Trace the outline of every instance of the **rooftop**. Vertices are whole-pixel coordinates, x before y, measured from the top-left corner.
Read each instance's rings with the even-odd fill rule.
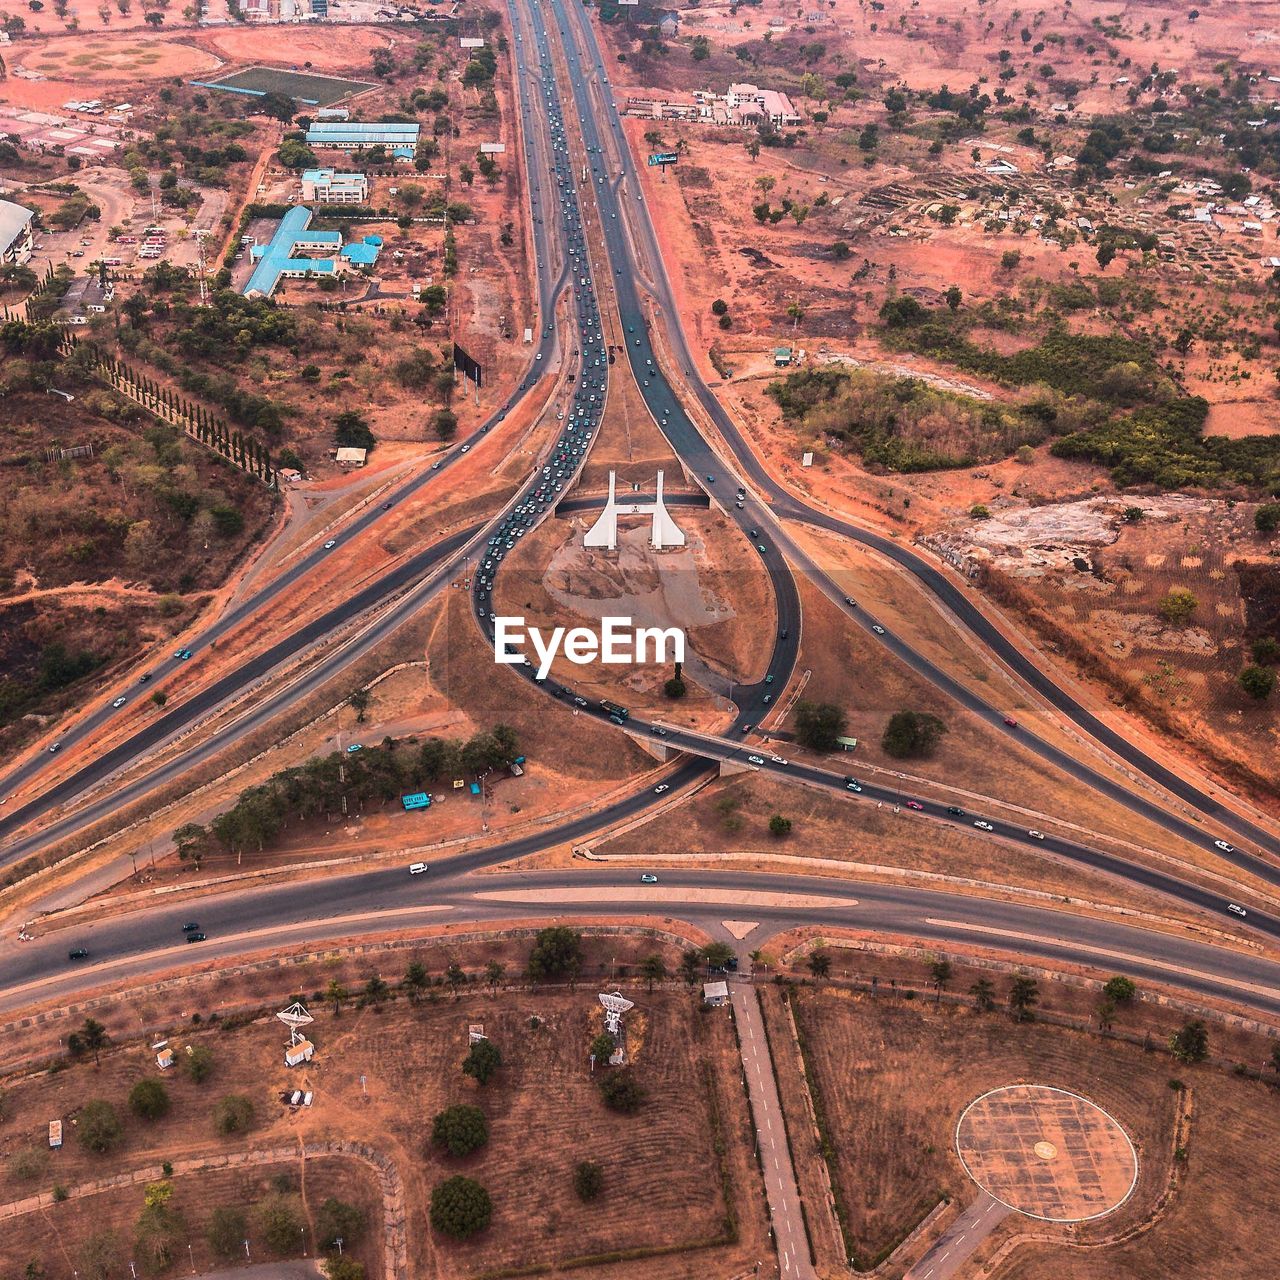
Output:
[[[10,201],[0,200],[0,254],[8,249],[30,223],[34,216],[33,211]]]

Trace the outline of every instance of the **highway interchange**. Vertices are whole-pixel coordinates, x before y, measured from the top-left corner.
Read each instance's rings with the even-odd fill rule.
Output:
[[[1016,647],[952,578],[911,549],[801,503],[767,473],[703,380],[689,354],[590,23],[578,7],[524,0],[511,6],[543,326],[521,387],[473,437],[449,451],[438,469],[450,466],[526,395],[544,394],[549,375],[575,372],[559,435],[498,515],[419,552],[340,605],[38,794],[32,794],[48,756],[40,753],[4,779],[0,791],[21,801],[0,820],[0,839],[47,815],[49,825],[6,841],[0,861],[10,862],[88,827],[261,727],[390,635],[469,563],[476,563],[471,605],[487,631],[495,576],[518,534],[561,510],[600,423],[610,376],[596,279],[607,274],[631,372],[654,418],[691,476],[762,553],[778,612],[768,670],[784,688],[799,652],[802,622],[793,570],[798,569],[841,606],[847,618],[964,706],[1072,776],[1207,849],[1219,836],[1016,726],[842,595],[840,589],[790,538],[781,520],[798,520],[863,543],[913,574],[977,640],[1083,732],[1226,832],[1242,835],[1263,852],[1215,851],[1271,884],[1280,884],[1276,838],[1102,723]],[[885,932],[929,943],[977,943],[1013,954],[1117,969],[1273,1013],[1280,1012],[1280,968],[1264,958],[1114,921],[934,890],[737,871],[663,871],[658,888],[639,887],[634,872],[583,864],[570,872],[470,873],[572,841],[650,808],[658,799],[649,784],[604,810],[534,836],[434,862],[431,876],[411,880],[400,867],[201,898],[200,920],[212,937],[202,957],[450,918],[489,920],[545,914],[678,914],[714,929],[730,908],[745,901],[766,934],[803,922]],[[11,1009],[34,996],[69,995],[86,984],[127,979],[183,962],[168,927],[188,911],[173,905],[101,921],[74,935],[93,955],[90,965],[68,972],[66,930],[0,953],[0,1004]],[[854,793],[842,775],[782,760],[736,736],[768,711],[762,682],[740,688],[736,717],[723,736],[698,735],[632,717],[625,731],[688,751],[663,780],[674,790],[710,775],[716,760],[758,757],[757,769],[841,793],[851,804],[908,802],[903,792],[862,781]],[[992,821],[991,838],[1037,847],[1220,915],[1225,899],[1183,880],[1058,837],[1040,841],[1016,824]],[[304,674],[266,696],[227,733],[195,744],[113,791],[105,784],[311,650],[320,654]],[[251,614],[301,584],[331,549],[316,548],[186,645],[197,656]],[[587,150],[588,181],[581,184],[565,124],[546,12],[554,14],[578,127]],[[732,458],[724,459],[687,413],[664,369],[667,352]],[[119,711],[106,700],[59,737],[66,750],[93,740]],[[664,346],[655,345],[641,293],[638,248],[648,260],[651,297],[664,328]],[[362,537],[386,517],[380,502],[343,529],[341,541]],[[943,801],[915,800],[923,818],[970,823],[983,815],[949,813]],[[593,264],[585,226],[595,212],[608,260]],[[1280,934],[1280,920],[1250,905],[1248,924],[1267,936]],[[427,469],[385,499],[391,507],[437,478]],[[166,656],[147,667],[155,681],[174,672],[181,660]],[[561,299],[571,314],[571,345],[554,320]],[[571,700],[574,691],[548,680],[542,694]]]

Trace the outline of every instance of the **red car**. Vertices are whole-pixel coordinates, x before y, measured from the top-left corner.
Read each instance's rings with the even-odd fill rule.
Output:
[[[1003,718],[1005,724],[1010,727],[1017,727],[1017,719],[1007,716]]]
[[[917,801],[911,800],[906,801],[906,806],[911,809],[919,811],[923,809],[923,805]]]

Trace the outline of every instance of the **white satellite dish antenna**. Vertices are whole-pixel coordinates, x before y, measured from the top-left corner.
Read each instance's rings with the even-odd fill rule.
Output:
[[[300,1002],[295,1002],[284,1010],[275,1014],[276,1018],[290,1028],[291,1036],[290,1045],[297,1044],[301,1038],[300,1028],[314,1022],[314,1018]]]
[[[620,1034],[621,1026],[621,1016],[635,1006],[634,1002],[624,997],[618,992],[612,993],[599,993],[598,998],[605,1011],[605,1028],[616,1037]]]

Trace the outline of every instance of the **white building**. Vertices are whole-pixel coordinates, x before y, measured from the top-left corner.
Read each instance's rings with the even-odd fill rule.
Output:
[[[739,118],[745,122],[754,117],[765,119],[775,127],[802,124],[802,118],[787,95],[773,90],[761,89],[757,85],[746,83],[730,84],[725,97],[726,106],[738,112]]]
[[[21,264],[27,262],[31,255],[33,245],[32,226],[34,212],[10,201],[0,200],[0,264]]]
[[[368,200],[368,177],[362,173],[339,173],[331,168],[306,169],[301,175],[302,201],[330,204],[360,204]]]

